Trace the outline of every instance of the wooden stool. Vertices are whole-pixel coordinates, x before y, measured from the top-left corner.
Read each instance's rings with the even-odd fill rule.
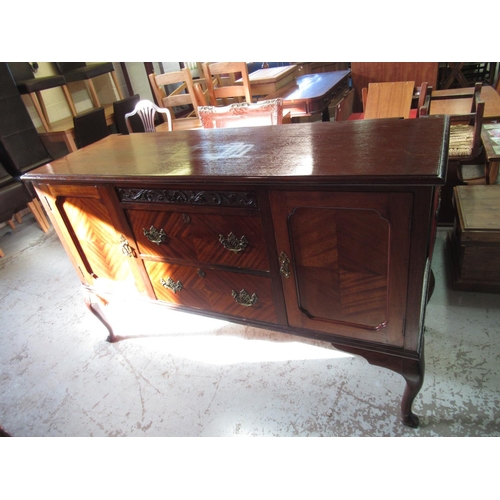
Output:
[[[447,243],[451,266],[451,275],[452,287],[457,290],[500,293],[500,220],[498,216],[500,208],[500,185],[472,185],[468,186],[455,186],[454,191],[455,221],[453,230],[448,233]]]

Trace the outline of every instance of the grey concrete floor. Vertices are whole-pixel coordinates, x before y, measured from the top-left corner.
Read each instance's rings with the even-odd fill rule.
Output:
[[[79,281],[52,227],[45,235],[29,214],[14,232],[8,227],[0,228],[0,246],[6,254],[0,263],[0,424],[11,436],[169,436],[290,436],[500,436],[500,295],[451,291],[446,281],[445,229],[439,228],[433,263],[437,284],[427,310],[425,339],[426,349],[426,372],[424,384],[413,407],[422,420],[419,429],[404,428],[397,417],[404,384],[402,377],[386,369],[369,365],[364,359],[345,354],[324,343],[177,312],[152,304],[111,306],[108,313],[121,340],[112,344],[105,341],[107,331],[83,304]]]

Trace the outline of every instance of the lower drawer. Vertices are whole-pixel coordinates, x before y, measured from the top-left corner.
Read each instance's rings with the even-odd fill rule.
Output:
[[[225,314],[231,316],[251,319],[273,323],[277,323],[277,317],[273,299],[271,279],[263,276],[258,276],[242,273],[236,273],[197,267],[175,265],[167,263],[145,261],[144,263],[158,300],[207,311]]]

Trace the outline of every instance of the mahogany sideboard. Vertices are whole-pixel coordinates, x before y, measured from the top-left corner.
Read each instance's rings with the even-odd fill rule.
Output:
[[[180,131],[147,134],[113,135],[28,173],[23,179],[32,181],[83,285],[86,305],[107,326],[110,342],[117,339],[99,304],[127,294],[195,313],[325,341],[402,375],[407,382],[401,404],[401,421],[415,428],[419,421],[411,406],[424,381],[423,331],[424,315],[432,277],[430,268],[440,187],[445,183],[449,132],[449,118],[441,116],[415,120],[369,120],[352,122],[295,124],[270,127]]]

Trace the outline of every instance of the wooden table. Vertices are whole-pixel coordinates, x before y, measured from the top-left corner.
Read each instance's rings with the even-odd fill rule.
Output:
[[[291,65],[287,66],[284,66],[260,69],[249,74],[249,78],[252,96],[265,96],[272,94],[290,83],[295,81],[295,77],[294,75],[297,68],[296,65]],[[238,79],[235,83],[242,83],[242,79]]]
[[[474,87],[466,88],[442,90],[433,91],[431,97],[430,110],[429,114],[433,115],[440,114],[448,114],[453,115],[466,114],[471,112],[472,98],[474,91]],[[500,119],[500,96],[492,86],[482,86],[480,97],[485,103],[485,107],[483,121],[487,122]]]
[[[500,124],[492,123],[490,124],[483,125],[481,133],[481,137],[486,157],[485,170],[485,178],[486,184],[496,184],[498,176],[500,161]]]
[[[455,222],[453,230],[447,234],[447,246],[450,258],[451,281],[454,288],[459,290],[494,293],[500,293],[500,220],[497,215],[500,210],[500,185],[487,186],[483,185],[459,186],[454,187],[455,213]]]
[[[57,121],[50,124],[50,131],[47,132],[43,126],[38,127],[37,131],[39,135],[44,142],[64,142],[69,152],[74,152],[78,150],[75,140],[75,135],[73,118],[72,116]],[[105,111],[106,122],[108,126],[114,124],[114,114],[112,105],[104,106]]]
[[[292,118],[322,114],[322,121],[330,121],[329,106],[332,100],[345,94],[349,88],[349,82],[350,70],[344,70],[338,71],[304,75],[296,78],[295,83],[291,82],[274,93],[266,96],[265,99],[283,98],[284,104],[284,112],[289,112]]]
[[[445,183],[447,162],[446,145],[450,118],[441,116],[417,120],[387,119],[331,123],[316,122],[298,125],[177,131],[166,133],[113,135],[28,173],[23,179],[33,182],[82,283],[87,307],[105,324],[111,341],[119,340],[98,304],[99,296],[106,303],[124,296],[155,301],[167,307],[329,342],[342,350],[364,357],[371,363],[393,370],[407,381],[401,404],[401,419],[406,426],[418,426],[418,419],[411,408],[424,380],[423,342],[425,309],[432,283],[431,263],[439,189]]]

